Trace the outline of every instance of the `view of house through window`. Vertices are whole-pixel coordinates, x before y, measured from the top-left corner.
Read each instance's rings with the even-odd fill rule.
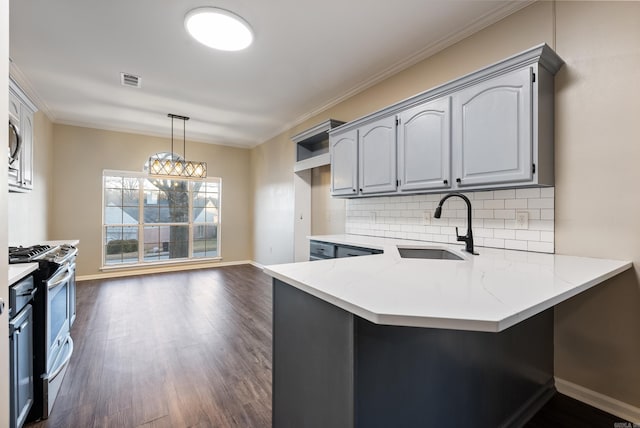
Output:
[[[192,179],[157,178],[144,173],[105,171],[103,178],[104,210],[103,225],[104,241],[104,266],[219,257],[220,193],[221,182],[220,178]]]

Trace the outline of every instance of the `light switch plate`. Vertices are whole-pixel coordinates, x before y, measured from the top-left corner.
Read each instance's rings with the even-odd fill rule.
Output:
[[[528,212],[516,212],[516,216],[515,229],[528,229],[529,225],[529,216]]]
[[[431,211],[427,210],[426,209],[423,213],[423,218],[425,226],[426,225],[430,225],[431,223]]]

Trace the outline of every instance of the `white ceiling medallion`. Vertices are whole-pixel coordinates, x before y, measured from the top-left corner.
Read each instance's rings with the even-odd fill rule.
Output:
[[[252,29],[244,19],[237,15],[229,11],[223,9],[211,7],[200,7],[192,10],[185,15],[185,28],[190,35],[199,42],[209,47],[220,50],[229,51],[237,51],[247,48],[253,41],[254,37]]]

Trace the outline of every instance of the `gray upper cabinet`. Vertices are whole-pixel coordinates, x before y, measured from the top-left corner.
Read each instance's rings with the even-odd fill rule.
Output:
[[[351,130],[346,132],[331,135],[329,140],[331,164],[331,194],[336,196],[353,195],[357,194],[358,178],[358,172],[357,168],[358,162],[358,130]]]
[[[450,169],[451,133],[451,111],[450,96],[419,105],[399,113],[398,138],[398,157],[399,191],[410,191],[434,189],[445,189],[451,187]]]
[[[9,93],[9,110],[10,120],[17,126],[21,140],[21,148],[16,159],[8,168],[8,181],[9,191],[14,192],[26,192],[33,189],[34,171],[33,165],[34,161],[33,157],[34,153],[34,114],[36,110],[35,106],[12,80],[10,80]]]
[[[396,169],[396,116],[390,116],[360,127],[358,131],[359,169],[359,190],[361,194],[389,192],[395,191],[397,178]]]
[[[347,136],[352,140],[357,137],[358,147],[349,151],[353,163],[350,170],[345,163],[346,156],[334,156],[331,161],[332,173],[343,181],[334,181],[333,195],[355,197],[383,194],[424,193],[446,190],[472,190],[554,185],[554,76],[564,62],[548,45],[542,44],[497,63],[343,125],[329,132],[331,139]]]
[[[532,152],[532,96],[533,76],[532,67],[527,68],[503,75],[464,89],[453,95],[454,115],[454,150],[456,162],[456,183],[460,186],[472,186],[531,181],[533,173]]]

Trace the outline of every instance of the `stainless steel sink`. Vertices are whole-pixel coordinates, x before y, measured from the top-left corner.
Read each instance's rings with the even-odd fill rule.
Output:
[[[459,256],[451,251],[445,249],[439,248],[404,248],[398,247],[401,258],[433,259],[442,260],[464,260],[464,258]]]

